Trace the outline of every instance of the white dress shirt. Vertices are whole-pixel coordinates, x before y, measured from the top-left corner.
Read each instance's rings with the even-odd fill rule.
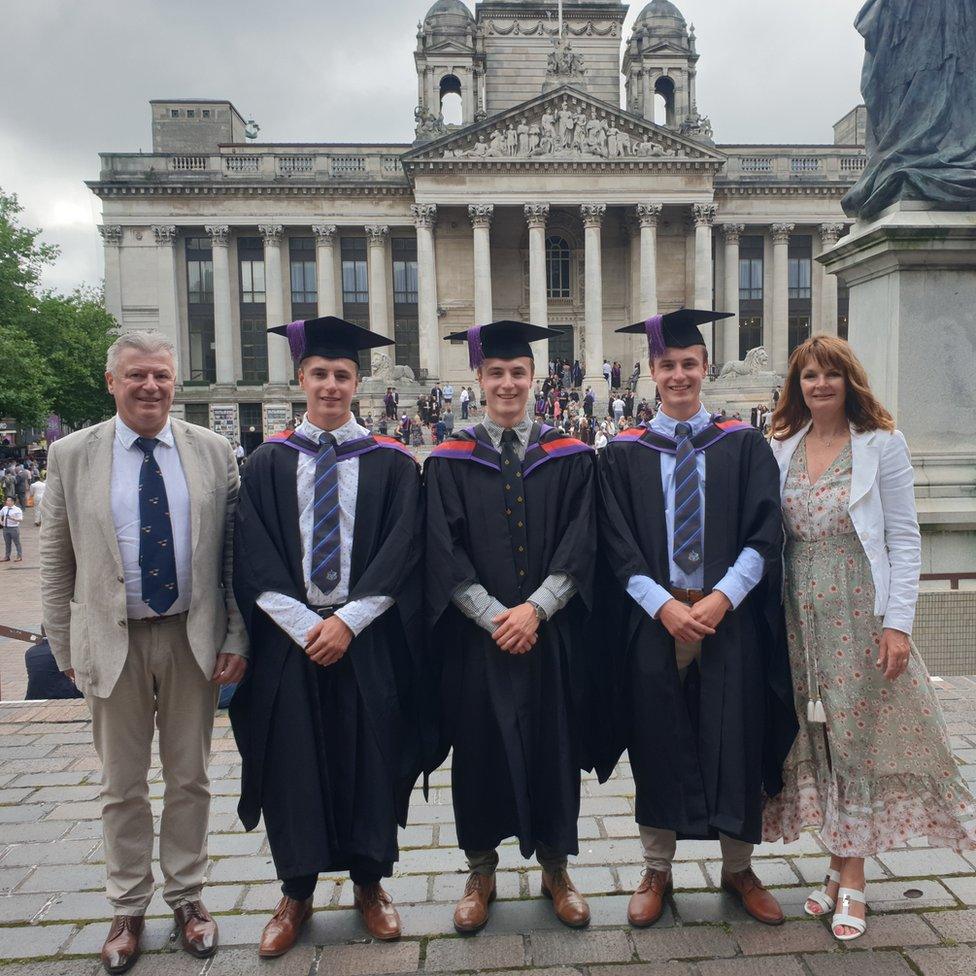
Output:
[[[6,506],[0,507],[0,527],[5,528],[16,528],[21,525],[23,514],[22,510],[18,506],[14,505],[9,507]]]
[[[508,609],[478,581],[458,587],[452,596],[452,601],[463,614],[492,635],[498,626],[493,622],[493,618]],[[577,592],[576,584],[567,573],[551,573],[529,597],[527,602],[531,602],[542,608],[546,620],[565,607]],[[533,422],[527,417],[512,428],[516,435],[515,450],[520,459],[524,459]],[[504,428],[486,416],[483,425],[496,449],[500,450]]]
[[[675,455],[660,452],[660,459],[669,553],[670,585],[680,589],[702,590],[704,580],[704,557],[694,573],[687,574],[673,560],[674,514],[674,474],[676,463]],[[736,560],[715,587],[729,599],[733,609],[737,608],[762,577],[765,563],[759,553],[750,547],[744,547]],[[627,590],[631,597],[654,619],[663,605],[672,598],[670,591],[647,576],[632,576],[628,583]],[[704,549],[706,468],[706,452],[700,451],[695,454],[699,478],[700,508]],[[648,427],[676,441],[676,426],[679,422],[660,409]],[[692,426],[692,438],[705,429],[711,421],[711,414],[701,405],[699,411],[687,422]]]
[[[257,600],[258,606],[302,648],[306,645],[308,631],[323,619],[309,607],[341,606],[348,598],[356,507],[358,492],[360,459],[356,457],[341,461],[337,464],[339,497],[340,555],[340,582],[329,594],[323,593],[311,580],[311,559],[314,513],[315,456],[299,453],[297,472],[297,492],[302,553],[303,576],[307,597],[307,605],[278,592],[266,591]],[[347,604],[335,613],[357,636],[372,622],[395,604],[394,598],[384,596],[371,596]],[[367,436],[369,432],[350,417],[342,426],[330,432],[338,444],[353,439]],[[324,431],[311,423],[306,414],[296,432],[317,444]]]
[[[123,566],[128,619],[141,619],[160,615],[142,600],[142,575],[139,563],[140,541],[139,483],[144,453],[135,443],[139,436],[116,415],[116,433],[113,443],[113,461],[111,479],[111,509]],[[192,580],[191,565],[192,546],[191,539],[190,498],[183,467],[175,442],[171,424],[167,419],[166,426],[155,436],[158,441],[153,453],[164,481],[173,537],[178,591],[177,599],[166,612],[166,616],[188,611],[190,604]]]

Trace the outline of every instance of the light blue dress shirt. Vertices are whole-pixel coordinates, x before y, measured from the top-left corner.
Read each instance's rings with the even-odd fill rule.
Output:
[[[674,512],[674,486],[675,455],[660,452],[662,483],[668,539],[671,587],[683,589],[702,590],[704,581],[704,557],[699,568],[690,574],[684,572],[673,560]],[[733,608],[737,608],[762,577],[765,563],[759,553],[746,546],[714,589],[721,591],[729,600]],[[672,596],[668,589],[648,577],[635,575],[628,581],[627,592],[652,618],[656,618],[661,608]],[[678,422],[660,409],[650,424],[650,429],[676,440],[675,428]],[[706,453],[702,451],[695,453],[700,483],[700,508],[704,527],[706,476]],[[698,411],[689,421],[693,437],[709,426],[711,414],[701,405]]]

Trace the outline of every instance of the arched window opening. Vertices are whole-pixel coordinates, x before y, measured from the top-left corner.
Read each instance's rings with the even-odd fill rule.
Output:
[[[570,271],[571,267],[571,250],[567,241],[562,236],[550,236],[546,242],[547,296],[551,299],[567,299],[571,297]]]
[[[665,76],[657,78],[655,85],[654,108],[654,122],[661,125],[673,126],[675,119],[675,86],[673,80]]]
[[[443,76],[439,84],[440,112],[445,123],[449,125],[461,125],[463,120],[462,95],[462,86],[459,78],[454,74]]]

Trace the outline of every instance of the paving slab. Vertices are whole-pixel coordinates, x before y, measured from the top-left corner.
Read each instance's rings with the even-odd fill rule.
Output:
[[[618,965],[610,967],[596,966],[587,967],[589,976],[690,976],[692,971],[688,964],[677,962],[668,962],[666,963],[647,963]],[[537,971],[533,970],[531,976],[536,976]]]
[[[371,943],[349,946],[328,946],[323,948],[318,965],[319,972],[333,976],[372,976],[376,974],[414,973],[419,967],[420,945],[415,942],[402,942],[390,944]]]
[[[953,894],[958,898],[963,905],[976,907],[976,875],[971,875],[960,877],[946,878],[942,880],[943,885]]]
[[[822,921],[812,919],[807,921],[788,921],[778,926],[770,926],[755,922],[731,926],[731,935],[744,955],[770,955],[797,952],[831,951],[837,944]]]
[[[549,966],[560,964],[572,964],[626,962],[634,960],[635,952],[627,931],[615,930],[577,932],[564,929],[561,933],[533,933],[530,938],[530,950],[532,965]]]
[[[631,936],[639,958],[648,962],[659,962],[673,960],[730,957],[737,954],[737,945],[724,930],[716,926],[677,926],[669,929],[652,928],[632,931]]]
[[[427,943],[424,967],[428,971],[453,973],[459,971],[510,968],[521,968],[526,964],[525,939],[520,935],[488,935],[482,932],[477,936],[434,939]]]
[[[813,976],[913,976],[912,969],[903,957],[897,953],[889,951],[874,952],[870,951],[848,952],[804,956],[804,961]]]
[[[923,976],[972,976],[976,971],[976,946],[958,946],[917,950],[909,953],[909,958]]]
[[[312,969],[319,951],[313,946],[296,946],[286,956],[275,959],[259,959],[256,946],[244,948],[220,948],[206,972],[208,976],[254,976],[258,973],[269,976],[307,976]],[[142,976],[138,971],[134,976]],[[321,976],[327,976],[324,970]]]
[[[697,968],[700,976],[809,976],[794,956],[770,956],[766,957],[746,958],[741,957],[730,959],[699,961]]]
[[[945,875],[971,873],[973,867],[959,853],[945,848],[929,848],[921,850],[905,851],[890,851],[878,855],[878,859],[895,877],[940,877]]]
[[[0,927],[0,960],[28,959],[54,956],[63,948],[75,931],[75,926],[59,924],[50,926],[32,925]]]
[[[932,913],[929,922],[943,938],[959,942],[976,942],[976,910],[967,910]]]

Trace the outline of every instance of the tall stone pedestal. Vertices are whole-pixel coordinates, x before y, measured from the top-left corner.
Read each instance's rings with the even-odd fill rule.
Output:
[[[874,221],[855,224],[849,236],[818,258],[829,273],[838,274],[850,288],[849,340],[867,370],[873,390],[892,414],[906,437],[913,456],[919,519],[923,535],[923,573],[976,572],[976,213],[932,211],[921,204],[904,203],[885,211]]]

